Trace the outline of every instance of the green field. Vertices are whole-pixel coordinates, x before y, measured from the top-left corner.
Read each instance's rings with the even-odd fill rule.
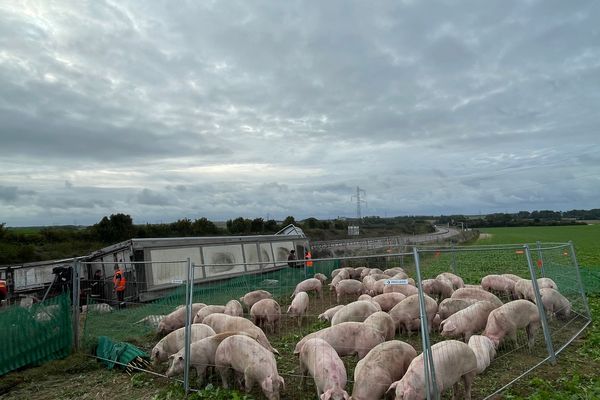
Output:
[[[592,225],[557,226],[539,227],[496,228],[481,229],[481,233],[492,235],[488,237],[485,235],[477,241],[476,245],[518,243],[531,243],[536,241],[547,242],[565,242],[572,241],[574,244],[579,264],[588,267],[595,266],[600,267],[600,224]]]

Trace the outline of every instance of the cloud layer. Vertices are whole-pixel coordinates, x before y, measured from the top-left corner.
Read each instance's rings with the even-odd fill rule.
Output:
[[[9,2],[0,5],[0,221],[13,225],[93,223],[109,213],[130,213],[136,223],[170,221],[183,217],[221,219],[236,217],[332,217],[353,215],[355,207],[350,198],[358,186],[367,191],[367,215],[387,215],[492,212],[526,209],[597,208],[600,195],[600,137],[598,132],[600,101],[600,3],[592,1],[462,2],[327,2],[310,6],[303,2],[152,2],[104,1],[87,3]]]

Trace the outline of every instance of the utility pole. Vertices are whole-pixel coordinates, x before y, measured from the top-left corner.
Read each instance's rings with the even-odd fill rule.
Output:
[[[366,191],[362,189],[360,189],[358,185],[356,188],[356,195],[351,196],[352,201],[355,197],[356,199],[356,213],[357,223],[361,222],[362,217],[361,212],[361,203],[367,204],[367,202],[363,197],[361,200],[361,193],[363,193],[365,198],[366,196]]]

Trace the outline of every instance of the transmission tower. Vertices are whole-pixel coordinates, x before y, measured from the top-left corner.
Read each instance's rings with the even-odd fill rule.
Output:
[[[362,198],[361,197],[361,192],[366,198],[366,191],[362,189],[360,189],[357,185],[356,190],[356,195],[351,196],[351,202],[355,197],[356,199],[356,214],[357,222],[359,222],[362,220],[361,209],[361,203],[367,204],[367,203],[366,199]]]

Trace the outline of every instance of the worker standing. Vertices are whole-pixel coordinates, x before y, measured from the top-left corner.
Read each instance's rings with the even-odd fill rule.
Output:
[[[308,250],[306,250],[304,255],[306,267],[308,268],[312,268],[313,266],[312,256],[310,251]]]
[[[114,286],[113,291],[116,292],[118,304],[119,309],[120,308],[125,306],[124,300],[124,296],[126,287],[126,279],[123,272],[120,268],[118,264],[115,264],[114,269],[114,273],[113,282]]]

